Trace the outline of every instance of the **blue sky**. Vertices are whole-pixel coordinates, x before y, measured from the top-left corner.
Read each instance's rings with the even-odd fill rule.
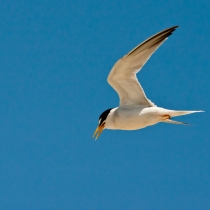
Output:
[[[1,209],[8,210],[35,210],[98,209],[187,210],[210,209],[210,140],[209,135],[210,101],[209,97],[210,87],[210,66],[209,62],[210,42],[210,1],[157,1],[145,0],[113,1],[109,0],[99,1],[75,1],[59,0],[43,1],[2,1],[0,9],[0,58],[1,62],[0,81],[0,185],[1,192],[0,201]],[[118,95],[107,83],[107,76],[113,64],[121,57],[142,41],[155,33],[175,25],[180,26],[170,38],[156,52],[138,75],[140,81],[148,97],[159,106],[179,110],[205,110],[206,112],[177,118],[177,120],[190,123],[197,126],[187,126],[160,124],[137,131],[104,131],[97,142],[92,139],[92,135],[97,125],[99,115],[106,109],[118,106]]]

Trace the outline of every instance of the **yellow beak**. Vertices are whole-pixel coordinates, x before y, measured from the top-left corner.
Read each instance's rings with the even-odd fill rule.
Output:
[[[93,139],[94,137],[96,141],[102,132],[105,126],[104,127],[105,123],[103,123],[103,124],[98,126],[95,131],[93,135]]]

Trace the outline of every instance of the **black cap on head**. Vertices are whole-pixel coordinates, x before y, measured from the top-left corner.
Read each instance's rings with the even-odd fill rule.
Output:
[[[108,115],[113,108],[109,108],[111,109],[108,109],[101,114],[99,118],[99,125],[101,125],[106,119]]]

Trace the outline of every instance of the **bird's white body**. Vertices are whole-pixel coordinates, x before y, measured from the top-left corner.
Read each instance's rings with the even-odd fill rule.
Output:
[[[162,120],[161,113],[161,108],[155,107],[148,107],[139,106],[135,107],[118,107],[112,110],[111,111],[106,120],[105,128],[110,129],[130,130],[134,130],[143,128],[148,126],[153,125],[161,121]]]
[[[102,113],[99,119],[99,125],[94,134],[96,134],[96,140],[104,128],[109,129],[132,130],[140,129],[149,126],[162,122],[177,124],[187,124],[170,120],[170,118],[183,115],[189,114],[201,111],[178,111],[170,110],[158,107],[150,100],[146,96],[146,95],[137,78],[136,75],[142,68],[147,61],[151,56],[175,30],[179,26],[175,26],[168,29],[162,31],[156,34],[143,42],[136,47],[127,54],[117,61],[111,70],[108,77],[108,83],[115,89],[119,96],[120,102],[119,107],[113,109],[109,109]]]

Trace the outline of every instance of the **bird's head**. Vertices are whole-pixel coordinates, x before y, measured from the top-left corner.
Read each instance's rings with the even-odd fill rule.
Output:
[[[106,120],[109,114],[112,109],[113,108],[109,109],[108,109],[102,113],[99,117],[99,121],[98,126],[95,131],[93,135],[93,139],[94,137],[96,141],[100,135],[105,127],[106,125]]]

